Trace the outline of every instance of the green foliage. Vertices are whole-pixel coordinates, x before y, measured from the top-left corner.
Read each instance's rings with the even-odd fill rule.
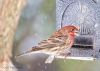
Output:
[[[64,59],[66,60],[62,59],[58,59],[56,62],[57,64],[55,65],[58,65],[58,71],[98,71],[98,66],[97,65],[99,64],[98,61],[88,61],[74,60],[68,60]],[[97,66],[97,67],[96,68],[96,66]]]
[[[55,23],[56,19],[56,0],[45,0],[41,6],[41,11],[45,14],[49,16]]]

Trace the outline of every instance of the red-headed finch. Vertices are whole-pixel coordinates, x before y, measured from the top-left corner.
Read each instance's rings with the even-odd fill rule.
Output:
[[[78,27],[72,25],[68,25],[68,26],[63,27],[57,31],[46,40],[44,40],[37,44],[39,45],[32,47],[32,51],[31,49],[32,52],[39,51],[46,52],[44,51],[52,53],[51,54],[47,59],[45,62],[46,63],[51,63],[53,60],[56,54],[57,55],[61,55],[66,54],[66,55],[70,53],[69,49],[71,48],[74,42],[75,35],[76,35],[79,29]],[[53,53],[55,54],[52,54]]]

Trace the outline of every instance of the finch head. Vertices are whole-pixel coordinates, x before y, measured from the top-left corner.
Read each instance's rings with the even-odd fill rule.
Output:
[[[66,31],[67,29],[67,33],[72,36],[78,36],[79,27],[71,25],[63,27],[65,28]]]

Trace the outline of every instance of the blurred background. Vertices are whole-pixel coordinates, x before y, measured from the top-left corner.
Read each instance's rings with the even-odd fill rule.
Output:
[[[51,0],[37,0],[35,3],[34,0],[27,0],[27,4],[25,8],[24,8],[20,17],[18,28],[16,32],[15,39],[15,44],[16,48],[14,49],[17,51],[14,51],[15,55],[19,53],[24,52],[30,49],[31,49],[31,47],[35,45],[42,40],[45,39],[51,35],[53,31],[55,31],[56,18],[54,17],[56,16],[55,13],[56,8],[55,7],[55,1]]]
[[[18,27],[16,31],[14,43],[14,47],[13,51],[14,55],[15,56],[21,53],[25,52],[29,50],[34,46],[38,44],[37,43],[44,39],[47,39],[55,30],[56,32],[56,1],[54,0],[27,0],[27,4],[26,6],[23,10],[21,14]],[[14,61],[15,66],[20,70],[18,71],[99,71],[100,69],[99,67],[100,63],[99,61],[87,61],[71,60],[57,59],[56,58],[52,64],[46,64],[44,63],[45,59],[45,57],[40,56],[38,57],[36,58],[38,59],[25,60],[24,58],[23,62],[16,62],[14,59]],[[25,62],[26,61],[28,62]]]

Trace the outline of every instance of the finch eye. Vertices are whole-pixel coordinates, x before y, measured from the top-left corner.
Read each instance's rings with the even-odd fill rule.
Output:
[[[71,32],[75,31],[73,30],[75,29],[71,29]]]

